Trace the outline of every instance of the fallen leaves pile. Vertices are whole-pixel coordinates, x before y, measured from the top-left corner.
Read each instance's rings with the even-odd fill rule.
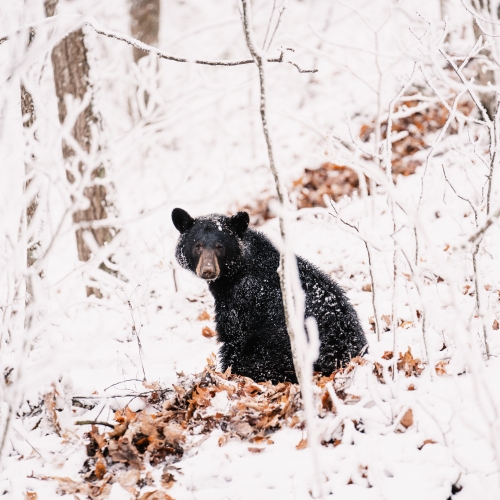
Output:
[[[443,103],[429,100],[414,88],[415,93],[409,92],[404,103],[396,107],[394,111],[396,117],[393,121],[391,135],[395,140],[392,145],[392,171],[395,182],[398,175],[408,176],[414,174],[417,167],[423,164],[424,159],[415,155],[420,151],[429,148],[432,143],[432,134],[438,132],[445,126],[450,112]],[[463,97],[457,105],[457,113],[466,117],[470,115],[475,106],[467,97]],[[371,140],[375,130],[374,123],[362,125],[359,134],[362,141],[367,142]],[[446,131],[449,134],[456,134],[458,130],[458,123],[455,118],[449,125]],[[387,139],[387,120],[381,123],[381,139]],[[412,108],[418,107],[419,111],[412,112]],[[454,100],[450,100],[449,105],[452,106]]]
[[[317,168],[305,168],[303,173],[298,179],[294,180],[290,190],[290,194],[298,209],[316,207],[327,207],[327,200],[332,199],[337,202],[344,196],[352,196],[360,190],[358,174],[352,169],[346,166],[325,162]],[[268,220],[277,216],[277,210],[272,209],[277,200],[272,195],[257,201],[252,205],[246,205],[237,209],[249,212],[252,225],[259,226],[263,224]]]
[[[348,167],[327,162],[322,164],[318,169],[310,169],[306,168],[303,175],[298,179],[294,181],[292,192],[296,197],[297,208],[326,207],[325,199],[332,199],[336,202],[340,200],[343,196],[351,196],[359,190],[359,178],[357,173],[352,169]]]
[[[284,427],[304,429],[302,406],[298,385],[289,383],[281,383],[274,385],[270,382],[257,383],[246,377],[216,371],[214,354],[202,373],[188,376],[180,374],[177,384],[170,391],[154,390],[149,393],[146,410],[135,412],[127,407],[114,413],[115,424],[93,421],[90,432],[85,434],[87,458],[80,473],[81,482],[67,478],[38,478],[57,480],[59,494],[83,494],[93,500],[101,500],[108,497],[112,484],[117,482],[135,498],[142,500],[171,500],[165,491],[175,483],[177,475],[183,473],[176,465],[188,451],[204,442],[215,430],[222,431],[217,443],[222,447],[231,439],[246,441],[250,452],[259,453],[272,443],[272,433]],[[350,364],[327,377],[318,375],[315,379],[319,416],[324,417],[337,411],[334,400],[341,400],[342,404],[355,404],[360,398],[349,393],[348,389],[357,367],[368,363],[364,358],[358,357],[351,360]],[[421,361],[413,358],[410,349],[404,354],[400,353],[396,368],[407,376],[419,376],[423,368]],[[380,382],[384,383],[382,366],[375,362],[373,371]],[[108,432],[99,432],[98,425],[113,428]],[[300,450],[308,445],[304,438],[296,447]],[[386,352],[382,359],[392,360],[392,352]],[[322,443],[336,446],[340,441]],[[410,412],[403,426],[408,427]],[[147,491],[139,496],[144,487]]]
[[[413,89],[406,96],[403,104],[398,105],[394,111],[394,117],[392,125],[392,170],[395,183],[399,175],[408,176],[414,174],[417,168],[424,163],[425,157],[417,153],[430,147],[434,140],[434,134],[440,131],[445,126],[450,112],[444,104],[422,95],[417,89]],[[331,199],[337,202],[344,196],[352,196],[360,191],[360,182],[358,174],[352,169],[346,166],[326,162],[316,168],[305,168],[303,174],[293,182],[290,193],[298,208],[327,207],[327,200]],[[246,205],[238,209],[248,211],[253,225],[259,226],[278,214],[273,208],[274,197],[268,196],[251,205]],[[468,117],[475,107],[468,97],[463,97],[456,106],[457,116]],[[371,142],[375,134],[375,121],[362,125],[359,132],[360,139],[364,142]],[[455,135],[458,131],[458,122],[455,117],[447,126],[446,133]],[[387,120],[381,123],[380,128],[381,139],[385,140],[387,136]],[[449,99],[449,106],[453,106],[453,99]],[[367,155],[366,160],[372,160]]]

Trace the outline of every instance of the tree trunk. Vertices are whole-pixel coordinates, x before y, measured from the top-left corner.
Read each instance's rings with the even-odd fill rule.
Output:
[[[488,63],[480,60],[477,63],[477,77],[475,83],[488,88],[488,82],[495,86],[495,72],[488,68]],[[481,92],[481,103],[485,108],[490,118],[493,120],[495,115],[497,103],[497,97],[496,93],[490,89],[489,92]],[[478,13],[483,15],[488,18],[493,14],[493,10],[490,5],[490,0],[476,0],[475,5],[474,5]],[[485,37],[475,18],[473,20],[473,29],[476,40],[481,36]],[[487,59],[492,60],[492,54],[490,49],[486,48],[481,51],[481,52]],[[496,19],[491,20],[498,23],[498,15]],[[491,28],[493,26],[487,23],[487,26]]]
[[[131,15],[131,33],[133,37],[149,45],[157,46],[158,42],[159,30],[160,0],[131,0],[130,17]],[[147,55],[147,53],[133,46],[133,56],[136,63],[143,57]]]
[[[67,35],[53,50],[51,59],[53,67],[60,122],[64,123],[67,113],[65,97],[68,94],[81,101],[92,89],[89,83],[89,65],[83,30],[81,29]],[[77,211],[73,214],[73,222],[78,223],[84,221],[95,221],[107,218],[106,188],[101,185],[92,184],[84,188],[84,195],[88,198],[90,205],[88,209]],[[92,143],[92,130],[100,127],[100,118],[91,102],[77,118],[71,134],[85,152],[90,152]],[[84,241],[83,236],[84,231],[89,230],[93,235],[98,245],[102,246],[113,238],[109,227],[101,227],[96,229],[77,229],[76,234],[78,256],[81,261],[88,261],[91,256],[91,251]],[[58,0],[45,0],[45,9],[48,17],[54,15]],[[91,179],[103,178],[105,174],[104,166],[100,165],[92,170]],[[63,157],[68,160],[74,157],[75,153],[67,143],[63,143]],[[94,293],[97,297],[101,296],[99,290],[87,288],[88,294]],[[82,175],[87,167],[80,161],[79,169]],[[74,182],[73,174],[67,172],[68,181]]]

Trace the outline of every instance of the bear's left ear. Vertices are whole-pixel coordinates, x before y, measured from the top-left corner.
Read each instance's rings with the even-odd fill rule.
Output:
[[[249,216],[247,212],[239,212],[233,216],[229,218],[228,223],[229,227],[235,231],[237,235],[241,237],[247,229],[249,224]]]
[[[192,227],[194,223],[194,219],[184,210],[179,208],[175,208],[172,212],[172,220],[176,228],[180,233],[184,233]]]

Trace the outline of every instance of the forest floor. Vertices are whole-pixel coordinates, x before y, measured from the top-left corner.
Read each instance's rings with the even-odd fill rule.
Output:
[[[339,498],[346,500],[468,500],[500,498],[500,357],[500,236],[497,219],[487,229],[475,255],[468,239],[486,219],[485,191],[491,143],[465,91],[458,107],[460,117],[440,136],[460,84],[436,50],[443,24],[429,3],[414,0],[397,9],[382,0],[348,2],[290,2],[289,16],[274,45],[297,47],[293,57],[305,67],[319,67],[317,75],[299,74],[291,64],[269,67],[269,107],[278,162],[296,208],[292,213],[290,241],[295,252],[317,265],[341,285],[356,310],[369,342],[369,353],[331,376],[315,378],[317,444],[309,442],[297,386],[253,381],[218,371],[213,301],[205,282],[176,265],[174,256],[177,233],[171,222],[171,210],[178,205],[195,216],[249,209],[253,221],[274,243],[279,241],[278,221],[274,216],[273,185],[261,129],[256,68],[202,68],[145,58],[141,66],[126,67],[131,47],[109,38],[93,39],[101,95],[100,110],[108,127],[104,150],[109,162],[106,172],[118,233],[109,246],[108,274],[95,259],[83,265],[77,258],[71,221],[64,224],[44,270],[35,337],[23,366],[23,402],[13,421],[0,475],[0,494],[12,499],[45,500],[64,495],[81,500],[224,500]],[[236,3],[178,1],[162,22],[169,38],[168,50],[190,57],[235,58],[247,53]],[[417,58],[433,80],[433,89],[421,73],[398,110],[407,116],[393,122],[393,192],[378,162],[364,151],[383,151],[388,141],[374,133],[378,101],[379,125],[384,125],[389,104],[407,80]],[[40,129],[48,137],[38,157],[50,157],[61,136],[52,81],[47,71],[40,78]],[[47,180],[60,175],[42,198],[46,233],[52,235],[65,208],[57,190],[67,182],[62,158],[47,167]],[[128,2],[104,2],[99,19],[110,29],[128,32]],[[468,53],[474,43],[471,25],[457,15],[451,21],[455,53]],[[370,265],[362,236],[371,244],[380,340],[374,330]],[[344,167],[357,162],[372,169],[383,180],[366,187],[364,175]],[[263,37],[270,13],[256,9],[256,28]],[[103,298],[86,297],[85,287],[98,284]],[[499,174],[492,189],[492,206],[497,207]],[[332,138],[335,133],[352,146],[351,153]],[[334,199],[343,224],[325,197]],[[397,335],[393,335],[390,318],[394,310]],[[393,295],[394,262],[397,266],[396,291]],[[439,19],[430,29],[425,17]],[[447,97],[445,106],[432,89]],[[417,101],[424,112],[410,111]],[[490,358],[483,341],[487,331]]]

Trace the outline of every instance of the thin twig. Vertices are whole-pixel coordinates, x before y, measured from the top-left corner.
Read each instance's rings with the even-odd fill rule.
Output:
[[[283,5],[279,12],[277,21],[273,32],[266,47],[265,46],[265,50],[269,50],[271,44],[278,30],[284,13],[286,9],[286,5]]]
[[[493,153],[490,158],[489,172],[488,179],[488,186],[486,204],[486,213],[489,217],[490,209],[491,193],[492,189],[493,179],[494,170],[497,153],[497,149],[496,144],[498,144],[498,125],[499,113],[500,101],[498,101],[493,119],[493,135],[495,139],[494,144],[490,144],[490,147],[493,147]]]
[[[111,385],[104,389],[104,391],[107,391],[108,389],[117,385],[131,381],[134,381],[143,382],[143,381],[139,379],[133,378],[134,379],[129,379],[115,383]]]
[[[500,216],[500,206],[483,224],[480,228],[479,228],[469,237],[468,241],[472,243],[473,243],[478,239],[484,235],[484,234],[493,224]]]
[[[447,177],[446,172],[444,165],[442,165],[442,169],[444,176],[445,179],[448,184],[457,197],[464,201],[468,203],[473,211],[475,218],[475,222],[477,228],[478,222],[478,215],[477,210],[473,203],[468,199],[460,195]]]
[[[408,89],[412,83],[417,69],[421,65],[417,62],[414,66],[411,74],[407,82],[401,86],[399,91],[389,104],[387,121],[384,162],[386,171],[387,181],[389,185],[394,183],[392,165],[392,142],[391,138],[392,134],[393,116],[395,105]],[[396,302],[397,298],[397,285],[398,267],[397,263],[398,255],[398,245],[396,239],[393,238],[393,286],[391,316],[391,327],[393,335],[393,349],[394,355],[393,376],[394,378],[396,370],[397,334],[398,327]],[[397,230],[395,210],[396,212],[396,202],[392,191],[388,191],[388,200],[390,205],[393,224],[393,236],[396,234]]]
[[[364,242],[368,257],[369,271],[371,282],[372,301],[372,305],[374,313],[375,323],[375,332],[377,337],[377,341],[380,341],[380,336],[381,332],[379,322],[376,306],[376,292],[372,263],[370,246],[365,238],[360,235],[359,228],[354,225],[349,223],[341,218],[339,213],[335,205],[333,200],[330,200],[332,208],[336,214],[331,214],[339,220],[345,225],[351,228],[356,231],[359,238]]]
[[[435,366],[431,361],[430,352],[428,348],[427,329],[427,320],[428,322],[426,307],[424,300],[425,294],[419,277],[418,270],[414,268],[417,267],[417,269],[419,264],[413,265],[411,261],[408,257],[404,249],[401,249],[401,253],[405,258],[409,266],[413,281],[417,289],[421,302],[421,306],[423,310],[422,315],[422,333],[424,345],[427,361],[429,364],[431,371],[431,379],[435,371]]]
[[[101,425],[109,427],[113,429],[114,429],[115,426],[109,423],[100,421],[84,420],[82,421],[77,421],[76,420],[75,425]]]
[[[489,129],[491,126],[491,120],[486,110],[482,104],[479,98],[472,88],[471,85],[472,82],[467,80],[460,69],[449,55],[441,48],[437,49],[445,59],[450,65],[466,88],[474,103],[480,111],[486,126],[487,124]]]
[[[132,334],[136,337],[138,345],[139,351],[139,356],[144,377],[143,382],[147,380],[144,367],[143,360],[143,350],[139,334],[141,330],[137,330],[134,316],[133,312],[133,308],[129,297],[126,296],[124,290],[120,290],[124,293],[129,309],[132,321]],[[136,288],[141,285],[139,285],[135,288]]]
[[[483,332],[483,337],[485,348],[485,352],[488,359],[490,358],[490,354],[489,343],[488,341],[486,327],[481,309],[480,294],[478,274],[477,267],[477,261],[476,257],[480,247],[480,240],[476,244],[472,253],[472,257],[474,277],[475,292],[476,306],[477,314],[480,320]]]
[[[166,389],[157,390],[155,389],[138,393],[119,394],[109,395],[105,395],[99,396],[101,395],[81,396],[73,396],[71,400],[77,401],[81,399],[85,400],[90,399],[88,400],[99,399],[110,399],[132,397],[143,397],[141,398],[147,397],[154,393],[158,393],[162,395],[168,392],[172,392],[173,389],[168,388]]]
[[[273,0],[273,5],[270,17],[268,23],[265,35],[264,40],[262,47],[263,50],[266,50],[266,45],[272,21],[276,7],[276,0]]]

